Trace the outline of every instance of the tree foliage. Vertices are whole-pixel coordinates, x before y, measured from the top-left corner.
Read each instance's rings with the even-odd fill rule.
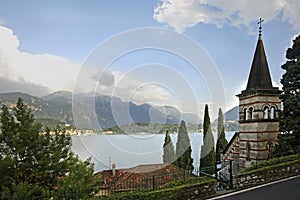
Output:
[[[218,117],[218,128],[217,132],[218,130],[217,135],[218,139],[219,138],[223,129],[224,129],[224,116],[221,108],[219,108]]]
[[[180,168],[191,171],[194,169],[193,164],[193,159],[191,155],[192,150],[190,145],[190,141],[185,123],[182,119],[179,129],[178,133],[178,137],[176,145],[176,157],[177,159],[175,163],[174,164]]]
[[[204,139],[209,130],[211,125],[210,120],[208,105],[206,103],[205,107],[204,116],[203,127],[203,129]]]
[[[210,120],[208,107],[206,103],[205,108],[204,120],[203,129],[203,145],[201,146],[200,161],[200,170],[202,170],[205,168],[210,167],[214,167],[215,165],[216,154],[214,148],[214,138],[212,133]],[[209,172],[209,173],[213,173],[214,170],[210,171]]]
[[[0,155],[0,183],[1,199],[14,199],[50,197],[57,198],[57,192],[66,187],[79,187],[84,190],[83,196],[88,196],[91,188],[96,182],[93,175],[93,165],[88,161],[83,162],[71,152],[71,137],[65,134],[63,130],[58,127],[54,132],[50,132],[51,129],[41,130],[41,125],[34,122],[34,117],[29,108],[24,104],[23,100],[19,98],[15,107],[10,111],[7,106],[3,105],[1,109]],[[80,175],[74,179],[74,175]]]
[[[174,147],[173,143],[169,134],[169,132],[167,129],[165,136],[165,140],[163,146],[163,161],[164,163],[168,163],[170,164],[174,162],[176,158],[175,151],[174,152]]]
[[[218,121],[218,135],[216,147],[216,161],[220,161],[221,160],[220,156],[223,151],[227,145],[228,144],[228,140],[227,142],[225,135],[224,122],[224,117],[221,108],[219,108]]]
[[[220,136],[217,141],[216,148],[216,161],[221,161],[221,155],[223,151],[226,147],[228,144],[228,142],[225,136],[225,129],[223,128],[221,132]]]
[[[282,77],[281,82],[283,86],[283,92],[280,98],[283,103],[283,110],[281,114],[280,121],[280,129],[284,134],[279,135],[278,139],[278,143],[276,147],[276,153],[287,153],[291,154],[295,153],[300,152],[300,34],[293,42],[292,48],[288,48],[286,54],[286,63],[281,66],[285,72]]]

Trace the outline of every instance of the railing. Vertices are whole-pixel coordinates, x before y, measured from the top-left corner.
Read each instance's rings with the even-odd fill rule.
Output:
[[[221,170],[216,170],[216,166],[207,167],[200,170],[195,168],[192,172],[183,170],[175,172],[171,172],[152,175],[143,174],[137,173],[133,173],[125,174],[123,179],[122,177],[115,179],[119,181],[114,181],[104,186],[100,186],[100,190],[97,194],[97,196],[111,195],[112,194],[121,192],[143,190],[153,190],[161,188],[165,184],[173,181],[180,180],[186,180],[194,177],[205,176],[211,178],[215,178],[219,183],[220,189],[229,189],[233,188],[235,183],[234,179],[234,175],[238,172],[238,162],[232,161],[222,162]]]
[[[121,181],[113,182],[106,187],[102,188],[105,189],[110,193],[126,191],[140,190],[149,189],[156,189],[160,187],[164,184],[172,181],[179,180],[184,180],[187,178],[194,176],[190,171],[186,171],[182,170],[183,171],[175,172],[171,172],[162,174],[154,175],[142,175],[137,173],[133,173],[129,175],[128,175],[126,179],[119,179],[123,181]]]

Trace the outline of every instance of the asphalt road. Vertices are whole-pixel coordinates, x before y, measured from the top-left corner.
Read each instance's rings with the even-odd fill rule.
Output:
[[[221,197],[215,198],[213,199],[232,200],[284,200],[300,200],[300,176],[298,176],[298,177],[283,181],[278,183],[266,185],[262,187],[251,189],[245,191],[241,191],[227,195],[224,196],[226,197]]]

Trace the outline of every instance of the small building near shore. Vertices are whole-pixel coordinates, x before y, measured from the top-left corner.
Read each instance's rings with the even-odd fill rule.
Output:
[[[156,189],[164,184],[172,181],[181,179],[186,178],[192,175],[184,170],[179,168],[174,165],[165,163],[161,163],[159,164],[154,164],[140,165],[130,168],[117,169],[115,164],[112,164],[112,170],[104,170],[95,174],[95,176],[101,176],[101,182],[100,186],[102,190],[107,192],[106,196],[113,192],[117,192],[130,191],[144,189]]]

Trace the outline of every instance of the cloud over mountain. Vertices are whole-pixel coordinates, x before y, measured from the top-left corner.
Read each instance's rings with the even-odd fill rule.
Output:
[[[59,56],[48,54],[33,54],[19,50],[20,41],[11,29],[0,25],[0,92],[24,92],[39,96],[52,92],[62,90],[69,91],[73,91],[74,84],[77,80],[79,73],[82,73],[83,80],[77,87],[75,92],[89,92],[93,91],[110,96],[116,96],[122,99],[139,103],[163,101],[163,104],[167,104],[169,99],[169,94],[163,89],[155,84],[147,83],[142,80],[138,80],[127,73],[116,71],[102,70],[100,66],[94,67],[87,67],[86,70],[80,71],[82,66],[72,62],[65,58]]]
[[[3,26],[0,26],[0,36],[1,40],[0,51],[0,76],[8,80],[17,84],[28,84],[28,87],[32,87],[29,85],[37,85],[43,88],[47,88],[51,91],[60,90],[70,90],[72,87],[74,79],[76,76],[80,67],[80,65],[73,63],[62,57],[48,54],[32,54],[27,52],[23,52],[19,50],[19,40],[12,30]]]
[[[0,76],[0,89],[1,93],[3,93],[16,92],[21,91],[25,93],[34,94],[38,96],[42,96],[45,95],[49,93],[49,89],[46,87],[41,86],[39,85],[24,81],[25,80],[14,81],[7,78],[3,77]]]

